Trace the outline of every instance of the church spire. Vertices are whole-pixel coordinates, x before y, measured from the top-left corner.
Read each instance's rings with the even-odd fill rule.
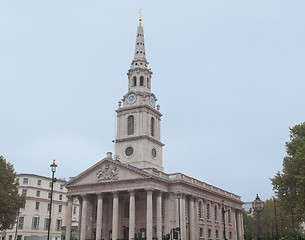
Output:
[[[144,40],[144,33],[142,23],[141,11],[140,9],[139,25],[137,31],[136,43],[135,50],[134,61],[139,60],[146,61],[145,51]]]

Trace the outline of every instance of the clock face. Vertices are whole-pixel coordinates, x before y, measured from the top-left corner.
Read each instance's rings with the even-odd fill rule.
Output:
[[[153,106],[155,105],[155,100],[153,96],[150,96],[149,101],[150,105]]]
[[[134,94],[130,94],[127,99],[128,103],[132,104],[136,102],[136,95]]]

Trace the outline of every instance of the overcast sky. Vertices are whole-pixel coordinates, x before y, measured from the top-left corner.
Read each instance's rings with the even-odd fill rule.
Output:
[[[127,0],[118,1],[36,0],[24,0],[6,1],[2,0],[0,6],[0,153],[13,164],[17,173],[31,173],[51,177],[50,165],[55,158],[58,165],[57,178],[68,178],[77,175],[105,157],[108,151],[114,151],[113,140],[115,136],[115,111],[118,102],[127,91],[127,72],[133,58],[140,7],[142,11],[147,59],[153,72],[152,91],[156,94],[162,115],[161,137],[164,144],[163,153],[164,168],[166,173],[181,172],[241,196],[243,201],[253,201],[257,192],[264,201],[273,195],[270,178],[282,169],[282,160],[285,155],[285,142],[289,140],[289,128],[305,120],[305,1],[263,0],[247,1],[217,0],[159,1]]]

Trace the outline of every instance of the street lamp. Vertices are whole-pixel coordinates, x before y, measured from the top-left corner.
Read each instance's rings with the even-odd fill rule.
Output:
[[[296,231],[294,221],[294,212],[293,205],[292,196],[292,192],[290,188],[291,187],[288,187],[287,192],[289,196],[291,211],[292,222],[293,228],[293,234],[294,234],[293,238],[295,239],[297,234],[296,235]]]
[[[179,240],[181,240],[181,227],[180,212],[180,200],[182,197],[182,195],[179,191],[177,194],[178,203],[178,207],[179,221]]]
[[[276,233],[276,240],[278,240],[279,236],[278,225],[277,217],[276,206],[276,198],[273,196],[272,196],[274,204],[274,211],[275,219]]]
[[[259,197],[257,193],[256,199],[252,202],[252,206],[253,208],[257,213],[258,217],[257,221],[258,227],[258,238],[259,240],[263,240],[262,231],[261,216],[261,212],[264,208],[264,203]]]
[[[222,204],[222,219],[224,226],[224,230],[223,234],[224,236],[224,240],[226,240],[226,231],[225,218],[225,214],[226,212],[224,204],[224,199],[221,200]]]
[[[16,240],[17,240],[18,227],[19,223],[19,219],[20,209],[22,202],[22,200],[20,199],[18,199],[18,211],[16,224],[15,239]]]
[[[53,164],[50,165],[52,174],[51,189],[50,203],[49,214],[49,218],[48,231],[47,240],[51,239],[50,238],[50,232],[51,220],[52,206],[53,190],[54,182],[56,182],[56,177],[55,179],[54,175],[56,171],[57,165],[55,164],[55,160],[53,160]]]

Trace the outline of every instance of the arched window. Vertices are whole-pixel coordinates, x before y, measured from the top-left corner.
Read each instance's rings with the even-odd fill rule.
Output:
[[[210,204],[207,204],[207,219],[210,219]]]
[[[140,86],[144,86],[144,77],[142,76],[140,76]]]
[[[151,136],[154,136],[154,134],[155,128],[154,130],[155,126],[155,121],[153,117],[151,119]]]
[[[133,86],[136,86],[137,84],[137,80],[135,75],[133,78]]]
[[[150,88],[150,82],[148,77],[147,80],[147,87]]]
[[[132,115],[131,114],[128,118],[128,122],[127,120],[128,124],[128,127],[127,134],[130,135],[134,134],[134,116]]]
[[[218,221],[218,209],[216,205],[214,208],[215,221]]]
[[[200,200],[198,207],[198,216],[199,218],[203,218],[202,213],[202,203]]]

